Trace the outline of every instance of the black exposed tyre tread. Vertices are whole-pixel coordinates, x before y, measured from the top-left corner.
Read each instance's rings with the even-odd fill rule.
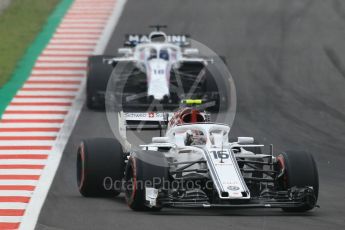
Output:
[[[298,187],[312,186],[315,194],[316,201],[317,201],[319,189],[319,183],[317,166],[312,154],[302,151],[287,151],[280,154],[283,156],[285,166],[287,182],[287,189],[295,186]],[[314,208],[306,205],[301,207],[295,208],[283,208],[284,211],[293,212],[304,212],[310,210]]]
[[[121,144],[116,139],[108,138],[96,138],[94,139],[88,139],[83,141],[78,149],[77,170],[77,175],[78,187],[81,194],[86,197],[113,197],[119,195],[121,189],[114,189],[114,185],[115,181],[119,186],[124,174],[124,156]],[[103,184],[106,182],[111,184]]]
[[[137,156],[133,156],[130,158],[125,171],[125,181],[130,180],[130,170],[135,170],[137,184],[144,184],[148,182],[148,181],[153,182],[154,178],[159,178],[166,181],[169,179],[168,174],[168,166],[164,154],[156,151],[141,151]],[[144,186],[137,186],[134,197],[132,190],[131,192],[127,190],[125,194],[127,203],[130,208],[136,211],[156,211],[161,209],[157,207],[152,208],[148,208],[145,204],[145,190]],[[155,164],[150,164],[150,163],[154,157]],[[162,185],[156,184],[156,189]],[[125,189],[128,189],[127,184],[125,184]]]
[[[87,70],[88,68],[87,75],[86,93],[87,101],[87,107],[92,110],[100,110],[104,109],[104,102],[96,101],[95,102],[93,98],[96,96],[97,92],[106,91],[107,84],[111,74],[113,68],[109,65],[103,63],[103,59],[105,58],[109,58],[112,56],[99,55],[95,55],[97,56],[90,56],[88,59]]]

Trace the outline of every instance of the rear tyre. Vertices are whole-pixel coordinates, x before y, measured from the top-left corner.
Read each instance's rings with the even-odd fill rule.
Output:
[[[89,57],[87,67],[87,78],[86,93],[87,107],[92,110],[101,110],[105,108],[105,101],[104,97],[106,90],[108,81],[111,75],[113,68],[112,66],[107,64],[103,63],[103,58],[110,58],[110,56],[98,55]]]
[[[168,173],[168,166],[167,162],[163,153],[155,151],[141,151],[135,155],[130,157],[126,167],[125,174],[125,195],[128,206],[133,210],[138,211],[157,211],[161,209],[158,203],[158,207],[149,207],[145,205],[146,201],[145,196],[145,187],[148,186],[156,188],[162,188],[163,184],[169,180]],[[150,163],[154,161],[154,164]]]
[[[319,186],[318,172],[315,160],[311,154],[306,152],[300,151],[287,151],[280,154],[277,158],[280,166],[284,168],[285,172],[280,182],[280,186],[284,189],[289,189],[293,187],[297,187],[301,188],[306,187],[312,187],[314,192],[315,197],[313,197],[311,202],[308,202],[304,205],[300,207],[288,208],[283,208],[284,211],[291,212],[304,212],[310,210],[314,208],[318,198]]]
[[[77,156],[77,181],[79,192],[86,197],[114,197],[120,194],[122,181],[124,174],[124,155],[121,144],[116,139],[104,138],[98,138],[85,140],[79,145]]]

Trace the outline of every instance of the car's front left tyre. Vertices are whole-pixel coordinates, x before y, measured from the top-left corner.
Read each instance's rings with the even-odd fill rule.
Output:
[[[76,169],[77,173],[77,183],[79,191],[84,197],[114,197],[120,194],[121,190],[125,164],[124,159],[124,155],[121,144],[116,139],[106,138],[97,138],[93,139],[83,140],[78,149]]]

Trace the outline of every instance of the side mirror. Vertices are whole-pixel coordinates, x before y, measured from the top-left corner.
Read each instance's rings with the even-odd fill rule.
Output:
[[[194,48],[188,48],[184,50],[184,54],[187,55],[195,55],[199,54],[199,50]]]
[[[153,143],[168,143],[169,142],[169,138],[167,137],[153,137],[152,140]]]
[[[132,54],[133,53],[131,48],[119,48],[118,51],[119,54],[128,55]]]
[[[238,144],[246,145],[247,144],[253,144],[254,142],[254,138],[252,137],[238,137]]]

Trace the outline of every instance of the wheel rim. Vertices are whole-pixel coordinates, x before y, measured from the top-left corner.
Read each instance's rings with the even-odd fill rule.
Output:
[[[286,189],[287,189],[288,185],[288,181],[286,168],[284,159],[283,155],[279,155],[277,158],[277,165],[280,170],[283,171],[283,174],[281,178],[279,178],[279,186],[281,186],[283,190]]]
[[[83,185],[85,178],[85,173],[84,167],[85,169],[84,160],[85,156],[84,152],[84,148],[83,144],[78,148],[77,159],[77,184],[79,189],[81,189]]]
[[[135,165],[135,159],[134,161],[131,157],[128,162],[129,166],[126,171],[125,182],[125,193],[128,204],[131,204],[133,201],[136,193],[137,187],[137,183]]]

